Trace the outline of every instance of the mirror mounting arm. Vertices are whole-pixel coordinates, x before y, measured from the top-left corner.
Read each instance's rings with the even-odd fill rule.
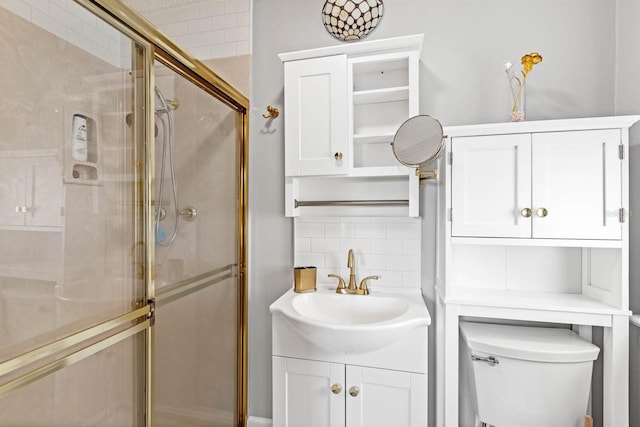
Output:
[[[424,181],[430,179],[438,180],[438,169],[426,170],[421,170],[418,168],[416,168],[416,174],[419,178],[419,184],[423,184]]]

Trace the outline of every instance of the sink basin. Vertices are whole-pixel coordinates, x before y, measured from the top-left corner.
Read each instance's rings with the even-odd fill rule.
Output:
[[[387,347],[401,338],[412,329],[430,324],[430,317],[420,293],[373,293],[369,295],[346,295],[336,294],[335,290],[326,288],[315,292],[298,294],[290,290],[271,305],[270,310],[274,316],[280,316],[299,334],[310,343],[329,351],[343,353],[360,353],[374,351]]]

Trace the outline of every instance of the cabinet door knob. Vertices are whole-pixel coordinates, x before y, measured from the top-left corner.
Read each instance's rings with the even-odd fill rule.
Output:
[[[359,388],[355,386],[353,386],[349,388],[349,394],[354,397],[358,396],[359,392]]]
[[[335,159],[338,160],[342,160],[343,158],[343,153],[340,152],[336,152],[334,156]]]
[[[341,385],[336,383],[331,386],[331,389],[332,393],[336,394],[340,394],[342,390],[342,386]]]
[[[543,218],[547,216],[548,214],[548,210],[545,208],[541,207],[541,208],[536,209],[536,215],[541,218]]]
[[[529,208],[523,208],[520,212],[521,216],[527,218],[528,218],[532,216],[532,210]]]

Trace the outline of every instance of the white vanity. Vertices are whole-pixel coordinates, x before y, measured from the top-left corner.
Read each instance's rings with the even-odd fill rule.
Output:
[[[290,290],[272,304],[273,404],[273,427],[292,427],[312,425],[336,427],[366,426],[371,427],[423,427],[427,425],[427,332],[430,318],[419,289],[385,293],[373,292],[369,295],[337,295],[334,288],[320,287],[315,293],[297,293]]]
[[[437,307],[436,381],[437,385],[437,426],[459,426],[459,322],[462,317],[568,324],[589,340],[592,326],[604,327],[603,364],[603,406],[605,427],[628,427],[628,392],[629,258],[628,221],[629,198],[628,130],[640,116],[613,117],[490,124],[445,128],[448,137],[444,155],[440,160],[441,178],[438,184]]]

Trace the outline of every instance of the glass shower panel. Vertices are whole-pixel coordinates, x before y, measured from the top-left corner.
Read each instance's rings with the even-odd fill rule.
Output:
[[[136,406],[134,364],[134,352],[136,336],[134,336],[87,358],[79,362],[20,389],[0,400],[0,425],[14,427],[68,427],[73,426],[122,427],[143,425],[143,415]]]
[[[72,1],[53,0],[45,2],[0,2],[0,55],[9,59],[2,64],[0,85],[3,101],[0,105],[0,227],[0,362],[25,363],[24,354],[80,332],[146,304],[141,256],[143,244],[140,238],[142,204],[136,200],[142,177],[136,170],[143,141],[135,139],[130,118],[135,105],[142,105],[139,79],[145,48]],[[139,373],[131,373],[134,359],[138,364],[143,351],[132,351],[133,339],[128,339],[129,345],[123,344],[45,377],[28,387],[36,390],[33,395],[21,388],[0,399],[0,425],[22,415],[24,420],[39,416],[16,408],[47,408],[41,416],[51,415],[53,420],[66,420],[60,414],[61,408],[90,407],[93,397],[91,388],[107,387],[109,382],[120,381],[123,386],[106,406],[119,405],[124,397],[133,406],[134,384],[140,384]],[[59,349],[46,363],[80,349],[80,339],[74,348]],[[0,373],[0,386],[5,386],[16,377],[16,372],[4,371]],[[45,362],[40,361],[27,367],[33,371]],[[134,325],[134,321],[120,325],[120,329]],[[25,425],[53,425],[48,422]],[[78,420],[89,414],[77,413]],[[63,421],[58,425],[74,425]]]
[[[142,244],[135,237],[135,212],[139,209],[134,201],[136,182],[133,135],[126,118],[133,108],[135,71],[132,65],[132,53],[140,50],[131,40],[75,3],[63,0],[43,2],[40,9],[18,2],[3,2],[0,8],[0,55],[10,59],[3,64],[0,85],[3,101],[0,105],[0,127],[3,136],[0,145],[0,361],[129,311],[135,306],[135,290],[142,288],[141,265],[136,261],[137,247]]]
[[[154,395],[155,401],[154,426],[237,426],[238,360],[238,277],[237,270],[238,248],[238,182],[239,170],[237,126],[238,118],[236,112],[164,66],[156,64],[156,123],[158,130],[155,145],[155,175],[154,204],[157,209],[155,282],[157,299],[156,320],[154,331]]]

